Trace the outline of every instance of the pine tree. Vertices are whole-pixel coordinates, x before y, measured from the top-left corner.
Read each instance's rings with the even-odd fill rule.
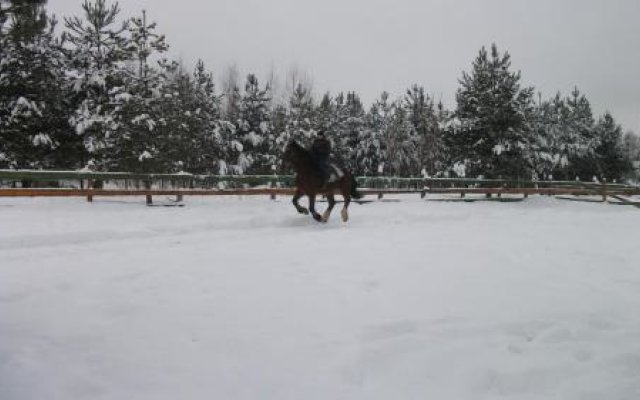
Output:
[[[563,170],[567,168],[569,155],[567,137],[566,138],[568,111],[565,101],[558,92],[556,96],[549,100],[541,101],[535,108],[532,126],[532,137],[529,145],[531,165],[538,179],[552,179],[556,175],[560,175]]]
[[[520,74],[509,71],[511,63],[509,54],[500,55],[494,43],[490,56],[483,46],[472,66],[472,71],[468,73],[464,72],[460,82],[461,86],[456,95],[457,106],[456,115],[459,122],[458,129],[448,131],[452,134],[448,139],[449,151],[453,152],[453,161],[465,163],[467,176],[482,175],[489,177],[529,177],[529,168],[526,151],[529,137],[533,88],[520,88]]]
[[[637,162],[640,161],[640,137],[632,131],[627,131],[623,137],[623,147],[626,159]]]
[[[370,176],[376,176],[381,168],[384,168],[384,145],[383,137],[387,123],[383,110],[384,104],[375,102],[371,107],[365,118],[365,126],[356,148],[356,170],[352,171],[359,175]],[[383,93],[382,96],[386,102],[387,93]]]
[[[442,136],[438,112],[433,99],[424,93],[424,88],[414,84],[412,87],[408,89],[404,99],[404,105],[407,110],[409,119],[415,132],[418,136],[420,141],[419,146],[420,164],[428,175],[435,175],[443,169],[443,153]]]
[[[583,180],[590,180],[600,172],[597,169],[597,163],[594,157],[594,151],[597,144],[597,140],[595,130],[595,123],[589,101],[576,87],[565,101],[567,107],[566,126],[564,132],[564,137],[560,140],[566,144],[566,150],[568,161],[567,168],[564,169],[564,175],[565,179],[572,179],[579,178]]]
[[[271,172],[276,163],[272,150],[275,145],[275,138],[272,129],[269,111],[270,98],[268,86],[262,89],[255,75],[249,74],[245,86],[245,90],[241,99],[240,116],[237,127],[237,134],[243,145],[243,159],[238,162],[243,171],[252,173],[267,174]]]
[[[10,14],[10,11],[7,5],[5,8],[4,2],[5,4],[5,0],[0,0],[0,36],[3,36],[5,32],[5,24],[6,24]],[[2,47],[1,49],[0,47],[0,55],[1,53]]]
[[[368,115],[367,125],[378,144],[376,151],[375,160],[371,164],[372,174],[381,175],[385,174],[390,165],[389,160],[389,153],[393,148],[392,138],[394,133],[391,126],[394,105],[390,102],[388,92],[383,92],[377,100],[373,104]]]
[[[76,168],[81,150],[78,141],[68,123],[69,105],[65,91],[65,76],[66,62],[60,42],[54,33],[56,20],[47,18],[41,2],[14,1],[8,9],[13,11],[7,33],[0,33],[0,140],[0,167],[8,168],[49,168],[53,167]]]
[[[203,173],[214,173],[219,169],[220,161],[224,157],[223,147],[227,145],[221,133],[221,110],[220,97],[216,95],[213,75],[207,71],[203,62],[199,59],[194,72],[194,89],[195,99],[193,115],[197,122],[198,130],[197,128],[198,136],[196,139],[197,147],[194,149],[196,160],[195,166],[192,172]]]
[[[302,84],[299,84],[293,92],[289,100],[289,112],[287,124],[287,131],[288,139],[294,139],[299,140],[312,138],[316,131],[314,125],[314,107],[312,95],[309,90],[305,88]]]
[[[400,101],[393,103],[391,114],[391,119],[389,125],[389,130],[386,136],[386,153],[385,172],[393,176],[415,176],[419,174],[420,170],[420,137],[416,132],[406,109]]]
[[[352,170],[356,170],[357,166],[356,150],[359,142],[365,133],[365,111],[359,96],[354,92],[347,92],[346,97],[342,92],[335,98],[335,109],[336,115],[334,128],[331,132],[334,146],[334,153],[337,159],[344,165]]]
[[[44,6],[47,0],[10,0],[6,1],[7,5],[6,7],[1,4],[5,1],[0,0],[0,32],[2,32],[3,27],[10,19],[10,27],[9,35],[14,41],[21,42],[27,42],[44,33],[49,23]]]
[[[79,17],[65,18],[66,30],[64,37],[72,46],[69,56],[71,68],[68,72],[71,77],[70,85],[74,93],[73,100],[77,105],[74,113],[70,120],[78,135],[83,136],[85,146],[91,158],[86,163],[105,169],[114,163],[108,159],[109,149],[114,146],[112,133],[118,129],[118,107],[121,102],[119,97],[125,95],[124,82],[128,73],[125,63],[132,56],[127,50],[125,33],[128,24],[124,21],[119,27],[115,27],[117,17],[120,11],[118,4],[108,5],[105,0],[96,0],[95,3],[85,0],[82,6],[84,13],[84,20]]]
[[[630,161],[631,165],[630,164],[631,169],[629,173],[629,178],[636,182],[640,181],[640,137],[632,131],[627,131],[623,137],[623,149],[626,159]]]
[[[205,135],[210,134],[215,135],[215,127],[207,125],[206,116],[201,115],[202,109],[196,95],[196,85],[197,71],[193,76],[177,63],[172,63],[168,71],[168,79],[162,90],[161,115],[159,119],[158,134],[162,139],[159,144],[161,158],[168,172],[199,172],[201,160],[199,153],[204,150],[198,148],[203,145]]]
[[[309,90],[300,83],[292,93],[288,101],[288,108],[280,105],[275,107],[271,110],[272,120],[272,129],[274,133],[275,141],[273,144],[273,154],[275,157],[276,167],[282,167],[282,157],[285,146],[289,141],[294,140],[304,145],[308,140],[314,136],[316,132],[315,115],[315,108],[312,96]]]
[[[222,115],[225,120],[231,122],[229,123],[237,124],[240,117],[241,97],[239,82],[239,72],[237,67],[234,64],[225,71],[222,81]]]
[[[275,172],[280,174],[284,173],[284,168],[287,168],[283,160],[283,156],[284,150],[287,144],[292,138],[289,129],[289,115],[288,108],[283,104],[274,104],[270,110],[272,123],[272,128],[275,138],[273,149],[276,167]]]
[[[129,19],[127,40],[123,45],[134,63],[122,77],[122,88],[117,89],[122,92],[113,98],[115,127],[110,134],[110,145],[105,151],[109,169],[137,172],[150,172],[166,170],[167,164],[163,159],[161,152],[162,130],[158,129],[159,120],[163,117],[161,108],[163,87],[166,81],[166,75],[169,63],[165,60],[160,60],[158,67],[151,66],[149,57],[160,55],[168,49],[164,35],[155,33],[156,23],[147,23],[146,12],[142,10],[142,16]]]
[[[158,135],[161,139],[160,146],[160,156],[169,172],[184,172],[204,174],[210,173],[219,174],[234,173],[226,161],[234,157],[229,147],[235,133],[235,126],[220,119],[220,97],[216,95],[213,76],[206,68],[203,62],[199,60],[191,76],[175,63],[170,70],[169,77],[162,90],[161,118],[159,118]]]
[[[614,181],[619,181],[631,171],[631,161],[625,156],[623,147],[622,136],[622,129],[615,121],[611,114],[606,112],[599,120],[595,128],[595,135],[598,143],[594,149],[594,153],[600,178],[609,182]]]

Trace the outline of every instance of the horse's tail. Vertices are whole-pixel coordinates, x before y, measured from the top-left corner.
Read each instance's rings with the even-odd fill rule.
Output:
[[[352,183],[351,186],[351,192],[350,194],[353,199],[361,199],[363,196],[363,194],[357,191],[357,187],[358,185],[356,180],[354,176],[351,176]]]

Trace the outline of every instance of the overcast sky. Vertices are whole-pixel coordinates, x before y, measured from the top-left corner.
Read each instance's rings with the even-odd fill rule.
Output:
[[[523,83],[535,86],[546,98],[559,90],[566,94],[576,85],[588,96],[597,114],[609,110],[624,127],[640,133],[640,0],[292,0],[121,0],[122,15],[131,16],[146,8],[149,17],[157,22],[159,31],[167,35],[173,57],[179,57],[189,66],[201,57],[218,77],[230,65],[235,63],[243,74],[253,72],[264,78],[273,67],[282,77],[293,64],[312,75],[315,93],[355,90],[368,104],[385,89],[394,97],[401,96],[410,84],[417,83],[450,107],[455,106],[455,93],[462,70],[468,70],[480,47],[496,42],[500,50],[508,50],[512,56],[513,67],[522,71]],[[81,14],[81,0],[49,0],[48,9],[60,16]]]

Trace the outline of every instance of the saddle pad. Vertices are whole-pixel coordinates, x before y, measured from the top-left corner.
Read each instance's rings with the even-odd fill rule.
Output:
[[[333,182],[337,181],[343,177],[344,173],[340,167],[333,163],[329,163],[330,170],[331,172],[329,177],[328,182]]]

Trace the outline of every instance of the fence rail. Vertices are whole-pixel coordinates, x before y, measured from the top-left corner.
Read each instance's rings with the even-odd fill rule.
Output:
[[[183,196],[238,195],[270,195],[292,195],[295,176],[289,175],[236,175],[232,176],[177,174],[146,174],[115,172],[65,171],[0,170],[0,197],[44,196],[49,197],[86,197],[91,202],[94,196],[146,196],[148,204],[152,202],[152,196],[176,196],[180,201]],[[459,194],[462,198],[469,194],[483,194],[487,196],[507,194],[513,195],[518,194],[526,196],[534,194],[553,195],[572,195],[576,196],[593,195],[602,196],[604,201],[610,195],[640,195],[640,187],[616,183],[608,183],[569,181],[531,181],[508,179],[429,178],[371,177],[357,177],[357,181],[362,188],[361,193],[368,195],[374,194],[381,198],[386,194],[409,193],[417,193],[424,197],[427,193],[442,194]]]

